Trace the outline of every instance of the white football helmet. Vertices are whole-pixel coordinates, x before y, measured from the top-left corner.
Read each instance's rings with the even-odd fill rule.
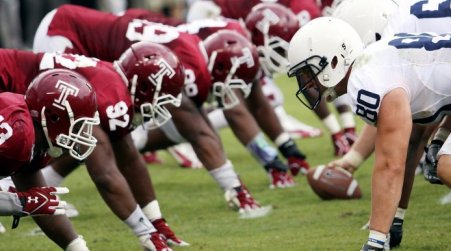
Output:
[[[221,12],[221,8],[212,1],[199,0],[193,3],[192,3],[188,10],[186,19],[188,23],[190,23],[197,20],[202,20],[216,18],[220,16]]]
[[[334,17],[339,18],[349,23],[357,31],[365,45],[368,45],[380,39],[385,28],[392,13],[397,9],[398,5],[392,0],[344,0],[334,11],[332,15]]]
[[[288,76],[297,78],[299,89],[296,95],[308,108],[312,109],[317,106],[322,96],[327,96],[329,101],[333,100],[336,96],[334,88],[345,76],[349,68],[356,58],[363,50],[363,44],[360,37],[353,27],[344,21],[337,18],[329,17],[321,17],[311,21],[296,32],[291,41],[288,52],[288,58],[290,65]],[[319,84],[328,90],[321,92]],[[308,84],[317,82],[314,86]],[[302,99],[301,93],[306,99]]]

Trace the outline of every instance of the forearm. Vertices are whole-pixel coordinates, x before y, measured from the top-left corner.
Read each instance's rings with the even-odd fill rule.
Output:
[[[375,142],[377,133],[377,128],[369,125],[365,125],[362,129],[361,133],[356,141],[353,145],[351,149],[360,154],[360,155],[362,159],[363,160],[367,159],[374,151]]]
[[[276,114],[267,97],[263,93],[260,86],[257,85],[253,87],[251,94],[246,101],[248,105],[249,109],[259,126],[270,139],[274,142],[277,137],[283,132],[282,126]]]
[[[113,149],[115,153],[117,163],[119,168],[121,172],[124,176],[131,189],[134,196],[140,206],[145,206],[151,201],[155,200],[156,198],[150,176],[145,163],[143,159],[140,155],[138,151],[134,146],[130,135],[128,135],[123,138],[113,143]]]
[[[224,114],[230,126],[230,127],[234,134],[242,144],[246,146],[250,142],[260,133],[260,129],[257,123],[250,113],[244,105],[245,104],[240,104],[239,106],[232,109],[226,110],[225,109]]]
[[[0,191],[0,216],[23,215],[22,214],[22,205],[17,195],[17,194],[4,191]]]
[[[211,170],[221,166],[225,164],[227,160],[223,149],[222,144],[218,136],[209,132],[200,132],[196,135],[191,135],[187,138],[188,142],[192,145],[195,152],[197,156],[202,163],[207,169],[207,170]]]
[[[400,199],[403,183],[404,169],[403,165],[394,166],[386,163],[384,164],[376,164],[373,172],[372,181],[372,210],[370,224],[370,229],[378,231],[386,234],[388,233]]]

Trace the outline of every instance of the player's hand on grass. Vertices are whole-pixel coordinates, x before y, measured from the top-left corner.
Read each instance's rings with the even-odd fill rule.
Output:
[[[65,214],[65,210],[66,202],[59,199],[59,194],[65,194],[69,192],[69,189],[65,187],[35,187],[23,192],[16,192],[17,195],[22,205],[22,210],[21,214],[16,216],[43,215],[61,215]]]
[[[424,178],[432,184],[443,184],[439,178],[437,174],[437,163],[438,165],[437,155],[439,151],[443,144],[443,142],[439,140],[433,140],[430,145],[428,145],[425,149],[426,154],[423,169]]]

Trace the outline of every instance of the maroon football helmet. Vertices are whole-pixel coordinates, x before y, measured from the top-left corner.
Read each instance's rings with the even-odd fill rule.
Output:
[[[262,3],[253,7],[251,11],[246,18],[245,21],[247,29],[251,32],[252,42],[257,46],[260,58],[260,63],[264,71],[268,74],[275,72],[284,73],[288,70],[288,66],[287,53],[290,41],[296,32],[300,27],[297,17],[291,10],[286,7],[276,3]]]
[[[157,127],[168,121],[171,117],[171,115],[164,105],[171,104],[175,106],[179,106],[181,102],[181,93],[185,79],[185,72],[183,66],[175,54],[164,45],[144,41],[133,44],[129,49],[124,52],[118,60],[114,62],[115,68],[122,77],[127,85],[135,108],[134,125],[145,123],[148,129]]]
[[[235,94],[233,89],[240,89],[246,98],[249,95],[253,81],[256,77],[259,70],[258,56],[256,47],[247,39],[236,31],[225,30],[221,30],[211,35],[204,40],[204,45],[208,55],[209,60],[208,68],[211,74],[213,85],[212,93],[216,100],[219,108],[228,109],[233,107],[239,103],[239,99]]]
[[[71,156],[79,160],[83,160],[93,151],[97,141],[92,134],[92,126],[100,123],[97,110],[97,102],[95,93],[86,79],[77,73],[63,69],[55,69],[46,71],[35,77],[25,93],[25,99],[33,119],[42,126],[49,148],[48,152],[50,156],[57,157],[63,153],[61,148],[68,149]]]

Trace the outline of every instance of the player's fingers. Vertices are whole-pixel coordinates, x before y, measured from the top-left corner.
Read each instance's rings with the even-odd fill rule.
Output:
[[[59,208],[66,208],[67,204],[67,202],[65,201],[59,201],[58,205],[56,206]]]
[[[55,191],[53,192],[50,193],[52,194],[65,194],[69,193],[69,189],[66,187],[55,187]]]
[[[54,215],[65,215],[66,213],[66,209],[56,208],[58,209],[55,209]]]

